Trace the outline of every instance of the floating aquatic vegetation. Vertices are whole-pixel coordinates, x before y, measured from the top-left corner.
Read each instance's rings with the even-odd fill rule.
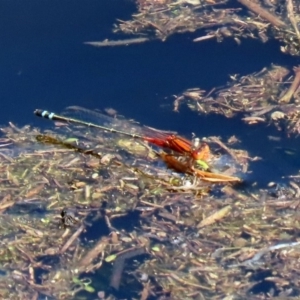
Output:
[[[207,194],[211,186],[197,180],[194,187],[183,182],[190,182],[189,178],[170,171],[162,164],[152,163],[158,160],[158,154],[145,144],[137,143],[137,149],[131,145],[129,153],[121,142],[118,136],[100,131],[96,136],[89,127],[73,126],[72,132],[68,126],[59,125],[55,132],[47,131],[43,133],[30,127],[18,128],[11,123],[9,127],[3,127],[0,148],[1,181],[2,198],[0,202],[0,209],[2,213],[2,236],[9,250],[7,254],[3,255],[5,282],[13,282],[18,285],[24,298],[29,298],[35,294],[42,294],[59,298],[68,297],[82,290],[90,292],[94,289],[84,280],[80,282],[79,274],[88,270],[99,269],[103,261],[93,264],[93,258],[101,254],[105,259],[105,263],[109,263],[114,254],[134,245],[135,241],[128,240],[128,234],[114,235],[112,240],[103,233],[103,239],[99,240],[91,250],[87,249],[81,238],[98,219],[103,220],[104,232],[118,232],[113,225],[113,220],[127,216],[132,210],[144,215],[164,206],[163,200],[173,193],[191,195],[196,198],[200,198]],[[62,255],[78,250],[71,261]],[[24,269],[24,259],[29,267]],[[124,238],[124,242],[118,243],[119,238]],[[112,241],[117,246],[112,247]],[[115,280],[113,286],[118,286]],[[13,293],[10,289],[7,293]]]
[[[97,47],[126,45],[148,41],[155,39],[165,40],[171,35],[176,33],[191,32],[198,30],[202,30],[202,35],[194,40],[195,43],[209,39],[215,39],[219,42],[226,38],[233,38],[238,44],[244,38],[260,39],[263,43],[271,39],[276,39],[282,42],[281,51],[293,55],[300,55],[300,50],[299,46],[300,36],[298,25],[300,18],[299,9],[296,1],[288,0],[283,3],[280,1],[261,1],[239,0],[234,5],[231,1],[223,0],[210,1],[188,0],[176,1],[158,0],[137,0],[137,6],[138,12],[132,15],[132,20],[127,21],[119,20],[114,31],[137,36],[139,37],[130,39],[109,41],[105,40],[101,42],[88,42],[84,43]]]
[[[299,101],[300,67],[293,68],[294,74],[284,67],[272,65],[269,69],[265,68],[259,72],[241,77],[235,76],[231,76],[231,81],[226,87],[216,88],[208,92],[203,91],[199,88],[189,89],[175,99],[174,105],[174,109],[178,110],[181,103],[187,103],[188,107],[195,111],[205,114],[214,113],[223,115],[227,117],[232,117],[240,114],[245,122],[249,124],[254,124],[262,122],[273,122],[279,130],[285,129],[290,133],[300,134]]]
[[[0,184],[1,188],[0,211],[0,234],[3,245],[1,255],[1,297],[5,299],[16,298],[28,299],[37,298],[60,299],[100,297],[111,300],[120,293],[129,298],[146,299],[150,297],[178,299],[213,298],[218,299],[226,296],[246,298],[250,295],[255,297],[256,287],[263,282],[272,283],[266,293],[283,296],[300,294],[298,264],[299,257],[298,244],[295,240],[299,225],[296,209],[299,204],[299,188],[296,180],[284,189],[271,187],[267,191],[245,192],[227,184],[220,186],[218,193],[209,193],[213,185],[196,181],[192,187],[183,181],[190,182],[189,177],[183,178],[176,173],[167,170],[163,163],[156,165],[157,156],[144,155],[153,151],[145,146],[148,151],[135,151],[133,146],[130,153],[118,147],[118,136],[99,131],[97,136],[90,128],[61,126],[52,131],[41,132],[30,127],[18,128],[12,124],[2,128],[2,137],[0,141]],[[229,166],[247,166],[248,160],[246,152],[231,149],[216,137],[209,137],[205,142],[209,144],[212,152],[224,151],[223,158]]]

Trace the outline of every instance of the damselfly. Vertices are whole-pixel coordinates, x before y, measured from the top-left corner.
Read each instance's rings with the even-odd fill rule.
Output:
[[[194,143],[186,139],[171,132],[162,131],[147,127],[139,126],[128,121],[116,119],[105,115],[98,112],[75,106],[67,108],[67,116],[61,115],[38,109],[34,111],[35,115],[48,119],[65,123],[70,124],[80,125],[101,130],[107,132],[116,133],[145,141],[159,147],[171,150],[181,155],[182,156],[176,156],[163,152],[158,153],[158,156],[171,168],[182,173],[193,175],[205,181],[214,182],[241,182],[238,177],[209,172],[205,166],[209,167],[206,163],[210,158],[211,155],[209,146],[205,143],[201,143],[196,139]],[[86,121],[73,116],[78,115],[78,113],[83,115],[88,114],[88,120],[93,119],[97,121],[95,122]],[[202,170],[193,167],[193,161],[200,163]],[[126,128],[127,131],[119,129],[120,128]],[[130,132],[133,127],[134,132]]]
[[[95,120],[98,119],[100,124],[103,123],[110,124],[107,126],[101,125],[71,117],[49,112],[45,110],[37,109],[34,112],[37,116],[56,121],[86,126],[92,128],[94,128],[108,132],[116,133],[145,141],[162,148],[168,149],[189,157],[194,160],[201,160],[206,161],[209,157],[210,153],[208,145],[206,143],[196,144],[184,138],[173,133],[162,131],[147,127],[134,127],[138,133],[133,133],[113,128],[114,124],[122,123],[122,121],[116,119],[102,114],[98,112],[93,111],[77,106],[72,106],[67,108],[68,111],[79,112],[93,116]]]

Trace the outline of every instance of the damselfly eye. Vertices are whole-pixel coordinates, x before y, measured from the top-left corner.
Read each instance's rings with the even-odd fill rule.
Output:
[[[210,158],[211,154],[210,153],[210,149],[208,145],[209,144],[203,143],[200,146],[193,151],[192,150],[192,155],[195,160],[202,160],[206,161]]]

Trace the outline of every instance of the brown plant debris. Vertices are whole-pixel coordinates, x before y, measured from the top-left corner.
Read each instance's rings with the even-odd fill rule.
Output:
[[[208,39],[215,39],[220,42],[227,38],[233,38],[239,45],[244,38],[258,39],[265,42],[271,39],[279,40],[282,44],[281,49],[282,52],[299,56],[300,52],[299,41],[300,38],[299,33],[298,24],[300,20],[299,7],[296,1],[290,0],[284,1],[274,0],[270,1],[258,0],[238,0],[237,3],[227,0],[202,1],[198,0],[137,0],[137,11],[132,16],[131,20],[118,20],[113,32],[120,33],[120,32],[133,37],[130,39],[122,39],[114,41],[105,40],[100,42],[94,41],[85,43],[96,47],[126,45],[143,42],[156,39],[165,40],[170,36],[177,33],[192,32],[198,31],[200,36],[194,39],[194,42],[204,41]]]
[[[152,163],[159,158],[146,155],[152,148],[140,152],[140,143],[137,152],[131,147],[129,152],[119,151],[118,137],[109,133],[92,131],[78,126],[58,128],[44,132],[28,127],[18,128],[12,124],[2,128],[2,136],[0,140],[0,157],[1,213],[0,217],[1,255],[1,284],[0,295],[2,299],[35,299],[43,297],[62,299],[78,298],[89,299],[90,293],[99,295],[103,299],[115,299],[110,286],[133,299],[146,299],[150,297],[158,299],[223,299],[227,297],[247,300],[249,295],[263,299],[273,296],[287,297],[300,296],[299,269],[300,253],[297,238],[299,219],[297,211],[299,200],[296,196],[299,192],[298,179],[296,175],[289,187],[284,188],[276,184],[266,191],[246,192],[229,185],[221,186],[201,182],[198,177],[191,185],[191,178],[169,170],[164,166]],[[218,138],[212,137],[204,141],[210,145],[212,153],[229,156],[227,162],[235,170],[247,155],[230,148]],[[270,281],[272,288],[259,295],[255,294],[256,285]],[[102,157],[110,157],[102,162]],[[182,188],[172,190],[172,186]]]
[[[286,129],[291,134],[300,134],[299,107],[299,94],[300,74],[298,66],[293,68],[295,75],[289,75],[291,72],[284,67],[272,65],[270,68],[265,68],[259,72],[241,77],[234,76],[225,88],[215,88],[211,91],[207,93],[199,88],[190,89],[177,96],[174,102],[174,110],[178,110],[181,103],[187,103],[188,107],[203,114],[213,113],[231,117],[241,114],[244,121],[249,124],[255,124],[263,122],[269,122],[274,123],[279,130]]]

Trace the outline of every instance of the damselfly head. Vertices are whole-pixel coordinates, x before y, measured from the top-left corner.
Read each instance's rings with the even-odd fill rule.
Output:
[[[196,148],[192,151],[192,156],[194,160],[201,160],[205,161],[209,160],[210,156],[211,156],[210,149],[207,143],[202,143]]]

